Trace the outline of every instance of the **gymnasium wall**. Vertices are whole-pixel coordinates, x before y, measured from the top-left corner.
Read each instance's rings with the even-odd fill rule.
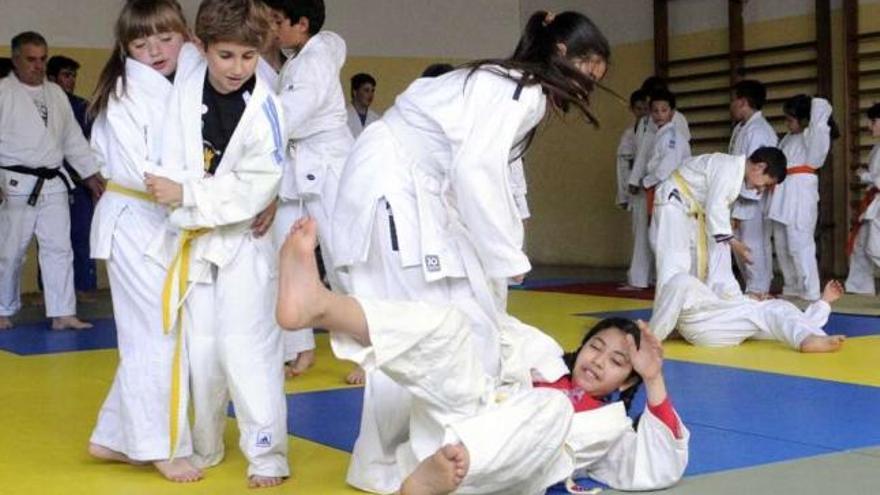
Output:
[[[653,69],[652,0],[444,0],[327,0],[328,16],[326,28],[340,33],[348,41],[349,59],[341,74],[344,81],[357,71],[371,72],[378,80],[375,108],[381,111],[429,64],[440,61],[456,63],[475,58],[505,56],[511,51],[529,14],[538,8],[559,12],[571,8],[590,14],[613,43],[612,63],[604,85],[625,98]],[[630,246],[628,215],[614,208],[614,160],[619,135],[632,122],[626,104],[608,91],[596,92],[593,108],[602,125],[597,129],[584,124],[578,116],[550,116],[527,158],[529,201],[534,215],[528,226],[528,252],[536,264],[567,264],[609,267],[627,265]],[[112,45],[112,25],[122,1],[116,0],[38,0],[30,2],[0,0],[4,21],[0,26],[0,44],[22,30],[40,30],[49,40],[51,53],[68,55],[82,62],[77,93],[88,97]],[[670,9],[671,40],[670,51],[675,58],[726,50],[726,0],[674,0]],[[771,2],[749,1],[744,9],[748,47],[774,45],[813,36],[812,0],[775,0]],[[842,23],[839,10],[833,11],[836,108],[842,106]],[[880,23],[880,4],[876,1],[863,1],[862,23]],[[31,252],[23,281],[24,291],[34,290],[35,258]],[[181,0],[191,21],[199,0]],[[9,56],[8,45],[0,45],[0,56]]]

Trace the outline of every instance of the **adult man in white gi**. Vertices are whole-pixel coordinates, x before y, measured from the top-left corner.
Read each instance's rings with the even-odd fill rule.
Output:
[[[12,38],[13,73],[0,82],[0,232],[4,232],[0,239],[0,329],[12,328],[10,317],[20,309],[20,280],[24,257],[29,244],[35,233],[40,246],[39,259],[44,284],[47,317],[52,318],[52,329],[84,329],[92,326],[77,319],[73,277],[73,253],[70,240],[70,215],[68,200],[72,181],[61,165],[65,159],[84,178],[84,183],[96,197],[101,195],[103,185],[89,147],[75,118],[66,95],[58,85],[44,80],[48,48],[44,38],[36,32],[24,32]]]

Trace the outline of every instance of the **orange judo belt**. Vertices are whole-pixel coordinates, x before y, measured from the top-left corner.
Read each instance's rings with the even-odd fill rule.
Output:
[[[854,218],[854,223],[851,227],[847,242],[846,249],[847,255],[851,256],[853,252],[858,234],[861,228],[862,223],[860,219],[879,192],[876,187],[871,187],[860,201],[857,214]]]

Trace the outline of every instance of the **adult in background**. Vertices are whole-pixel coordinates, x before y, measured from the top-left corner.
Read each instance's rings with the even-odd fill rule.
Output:
[[[74,285],[77,298],[80,302],[95,302],[94,292],[97,288],[97,277],[96,262],[90,258],[90,246],[89,242],[90,228],[95,206],[92,195],[72,166],[65,160],[64,167],[74,181],[75,187],[71,193],[70,210],[71,230],[70,234],[73,253]],[[91,123],[87,117],[88,100],[80,97],[75,94],[77,76],[80,65],[76,60],[63,56],[57,55],[49,58],[46,71],[47,79],[59,85],[66,94],[75,117],[86,139],[90,139]]]
[[[68,204],[68,192],[72,187],[71,178],[61,165],[65,158],[83,179],[84,183],[97,198],[103,191],[103,182],[97,174],[98,168],[91,155],[91,149],[76,121],[64,91],[56,84],[45,80],[48,47],[45,38],[36,32],[24,32],[14,37],[11,42],[13,73],[0,82],[0,197],[3,201],[0,207],[0,266],[0,330],[12,327],[10,317],[20,309],[20,276],[27,247],[35,234],[40,245],[39,258],[46,294],[46,314],[52,321],[53,330],[90,328],[91,325],[77,319],[73,279],[73,253],[70,240],[70,212]]]

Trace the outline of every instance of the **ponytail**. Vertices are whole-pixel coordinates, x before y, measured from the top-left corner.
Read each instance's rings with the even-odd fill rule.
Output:
[[[578,69],[570,60],[576,57],[585,58],[596,56],[608,61],[610,57],[610,47],[608,41],[598,28],[588,17],[576,12],[564,12],[555,16],[545,11],[536,11],[529,19],[513,54],[507,59],[484,59],[465,64],[470,70],[469,77],[479,70],[486,70],[515,81],[524,86],[540,85],[554,106],[566,113],[573,105],[591,125],[598,126],[598,121],[590,109],[590,94],[598,84]],[[520,144],[523,151],[530,143],[534,130]],[[567,48],[564,56],[559,49],[560,44]]]

